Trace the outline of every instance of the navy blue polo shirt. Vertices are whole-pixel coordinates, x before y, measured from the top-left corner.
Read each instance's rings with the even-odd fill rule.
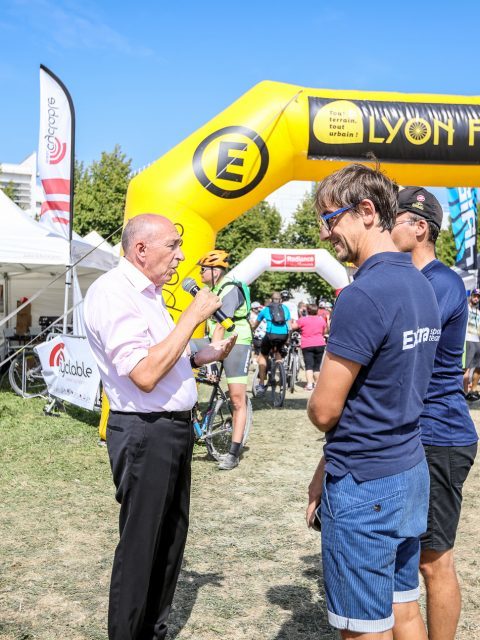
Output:
[[[351,473],[357,481],[370,480],[406,471],[420,462],[425,456],[420,437],[419,419],[432,372],[435,353],[440,335],[440,317],[437,303],[431,284],[412,263],[410,254],[395,252],[382,252],[367,259],[358,270],[352,283],[341,292],[334,309],[327,351],[338,356],[362,365],[349,393],[342,413],[336,426],[326,434],[325,456],[327,472],[338,477]]]
[[[436,352],[432,377],[425,399],[424,409],[420,418],[422,444],[438,446],[469,446],[475,444],[478,439],[475,427],[470,415],[464,395],[462,361],[468,315],[468,304],[465,288],[460,277],[444,264],[437,260],[433,260],[422,269],[422,273],[427,277],[433,287],[440,311],[442,331]]]

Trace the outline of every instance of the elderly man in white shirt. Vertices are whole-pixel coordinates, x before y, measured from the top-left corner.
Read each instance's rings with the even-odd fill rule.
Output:
[[[125,256],[116,268],[100,277],[90,288],[85,299],[84,310],[88,339],[99,367],[104,388],[110,404],[110,413],[107,428],[107,445],[120,511],[120,540],[115,553],[111,579],[108,624],[109,640],[163,640],[167,632],[167,620],[179,573],[187,534],[190,490],[190,464],[194,438],[190,413],[198,397],[191,367],[222,359],[231,351],[235,337],[212,344],[192,356],[188,355],[188,342],[196,328],[221,306],[220,298],[203,288],[174,325],[162,298],[162,287],[171,279],[184,256],[181,247],[182,241],[175,226],[166,218],[152,214],[143,214],[131,219],[123,230],[122,243]]]

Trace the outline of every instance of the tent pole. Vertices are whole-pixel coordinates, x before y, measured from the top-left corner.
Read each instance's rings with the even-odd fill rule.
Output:
[[[71,276],[72,269],[71,266],[71,259],[69,259],[68,269],[66,275],[65,284],[64,305],[63,328],[63,333],[66,334],[67,332],[68,317],[69,301],[69,297],[72,277]]]
[[[4,315],[5,317],[9,315],[9,276],[8,272],[3,274],[4,282],[4,290],[3,294],[4,300]],[[9,325],[9,321],[7,321],[7,329]]]

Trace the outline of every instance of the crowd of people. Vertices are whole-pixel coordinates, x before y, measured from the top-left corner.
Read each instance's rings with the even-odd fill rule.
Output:
[[[259,368],[258,395],[264,392],[268,355],[279,358],[292,330],[300,332],[309,395],[307,414],[313,425],[326,435],[326,443],[308,489],[306,524],[321,529],[322,561],[329,623],[347,640],[454,640],[462,603],[453,554],[462,501],[462,488],[477,453],[477,435],[466,404],[465,391],[475,400],[480,372],[480,290],[474,290],[468,302],[461,279],[435,258],[435,245],[441,226],[442,210],[434,195],[419,186],[400,189],[379,168],[353,163],[327,177],[318,186],[315,201],[321,238],[330,242],[339,260],[353,263],[358,269],[351,284],[339,294],[332,314],[330,302],[294,304],[288,291],[274,292],[264,305],[251,301],[248,286],[229,275],[228,254],[217,248],[199,260],[202,287],[174,325],[163,300],[162,287],[171,279],[184,257],[177,228],[162,215],[142,214],[128,221],[122,236],[123,257],[117,267],[94,282],[84,301],[87,333],[111,407],[107,429],[107,447],[120,510],[120,538],[114,557],[110,589],[108,640],[161,640],[166,637],[168,616],[180,568],[188,529],[192,445],[192,411],[197,398],[193,368],[223,360],[233,409],[231,450],[218,462],[221,470],[234,470],[239,464],[246,416],[246,385],[252,348],[257,355]],[[420,570],[427,589],[427,628],[418,607]],[[223,324],[212,316],[218,309],[235,323],[235,333],[227,338]],[[190,341],[196,328],[207,321],[207,340],[197,343]],[[467,343],[465,369],[462,361],[466,334]]]

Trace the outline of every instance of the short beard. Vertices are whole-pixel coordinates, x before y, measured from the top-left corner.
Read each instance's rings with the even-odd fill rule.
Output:
[[[340,247],[340,251],[335,250],[337,260],[341,262],[350,262],[354,263],[357,256],[352,249],[343,238],[336,247]]]

